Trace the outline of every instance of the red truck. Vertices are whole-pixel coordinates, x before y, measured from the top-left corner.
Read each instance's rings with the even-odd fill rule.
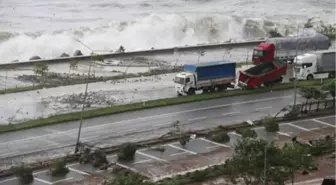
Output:
[[[253,51],[252,60],[254,64],[258,64],[266,61],[270,61],[278,59],[282,60],[293,61],[296,55],[302,55],[302,54],[317,50],[327,50],[331,46],[331,42],[328,37],[317,32],[313,33],[307,34],[306,35],[297,37],[280,37],[270,38],[265,41],[261,43],[256,47],[255,47]]]
[[[239,74],[238,84],[240,87],[252,89],[253,88],[257,88],[263,85],[266,86],[273,85],[271,84],[281,83],[283,79],[283,77],[286,73],[287,69],[287,62],[286,62],[282,60],[272,60],[274,61],[264,62],[259,64],[248,69],[244,71],[240,71]]]

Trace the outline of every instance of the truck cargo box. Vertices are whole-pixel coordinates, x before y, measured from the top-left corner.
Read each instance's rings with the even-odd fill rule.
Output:
[[[321,51],[317,51],[313,53],[316,55],[317,67],[317,72],[321,73],[335,71],[335,51],[331,50],[325,50]]]
[[[224,60],[220,61],[216,61],[204,63],[196,64],[187,64],[184,66],[184,70],[188,72],[196,73],[198,79],[196,80],[198,81],[211,80],[229,77],[231,78],[236,76],[236,63],[230,61]]]

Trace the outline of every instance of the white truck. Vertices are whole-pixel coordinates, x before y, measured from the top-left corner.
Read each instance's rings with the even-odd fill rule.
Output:
[[[178,73],[174,79],[175,85],[175,90],[179,96],[184,95],[190,95],[195,94],[195,91],[199,90],[203,90],[203,92],[207,92],[224,90],[229,87],[233,87],[236,77],[236,63],[229,61],[224,60],[220,61],[216,61],[197,64],[184,64],[184,72]]]
[[[294,60],[294,67],[293,73],[294,78],[296,76],[298,80],[308,80],[326,78],[335,78],[335,51],[331,50],[320,50],[322,51],[317,51],[297,56]]]

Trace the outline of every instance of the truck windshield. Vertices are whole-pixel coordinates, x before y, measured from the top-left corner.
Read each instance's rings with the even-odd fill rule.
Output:
[[[254,56],[262,57],[264,53],[263,51],[259,50],[254,50],[253,53]]]
[[[185,79],[184,78],[176,77],[175,77],[174,81],[175,83],[184,85],[185,81]]]

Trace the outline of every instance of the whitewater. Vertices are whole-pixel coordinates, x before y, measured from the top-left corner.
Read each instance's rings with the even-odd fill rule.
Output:
[[[220,42],[231,40],[240,41],[264,38],[269,30],[277,28],[279,32],[286,35],[295,32],[298,25],[302,26],[310,17],[315,17],[313,22],[317,24],[322,21],[326,24],[335,24],[335,0],[329,0],[240,0],[231,1],[227,0],[106,0],[55,0],[51,1],[39,0],[0,0],[0,63],[17,60],[22,61],[28,60],[32,56],[37,55],[43,58],[53,58],[58,57],[64,52],[72,55],[78,48],[85,54],[92,52],[76,40],[80,40],[95,51],[116,51],[121,44],[125,47],[126,51],[155,48],[159,48]]]

